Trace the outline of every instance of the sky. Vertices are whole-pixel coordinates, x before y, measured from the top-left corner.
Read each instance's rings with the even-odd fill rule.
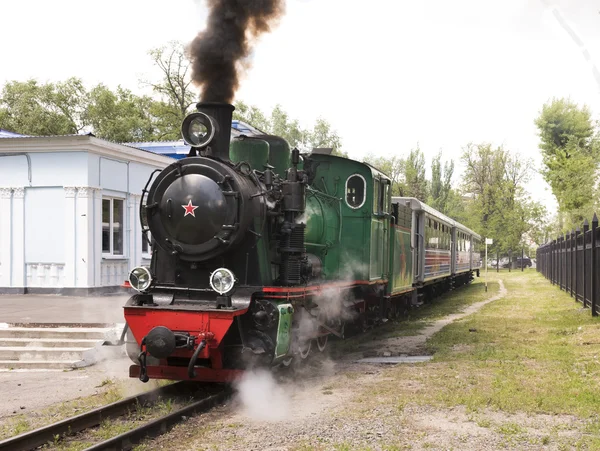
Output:
[[[600,75],[593,76],[600,66],[600,4],[595,0],[385,0],[287,0],[286,13],[269,35],[263,35],[256,45],[236,98],[269,111],[278,103],[304,126],[310,126],[319,116],[330,122],[342,138],[343,148],[351,158],[361,159],[368,154],[404,156],[418,144],[429,162],[441,149],[444,160],[453,159],[458,164],[454,181],[457,186],[463,169],[459,162],[462,149],[468,142],[502,145],[523,157],[532,158],[538,170],[542,165],[535,122],[543,104],[553,97],[568,97],[580,104],[587,104],[598,119],[600,114]],[[158,77],[147,52],[174,39],[188,44],[205,25],[207,13],[205,0],[104,0],[100,3],[77,0],[30,0],[3,4],[0,31],[0,84],[13,80],[59,81],[75,75],[91,86],[101,82],[112,88],[121,85],[141,94],[140,77]],[[536,171],[527,187],[533,197],[553,211],[557,205],[547,184]]]

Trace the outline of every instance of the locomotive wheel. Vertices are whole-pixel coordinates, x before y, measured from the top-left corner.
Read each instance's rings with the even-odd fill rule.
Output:
[[[318,337],[316,340],[319,351],[322,352],[325,350],[327,344],[328,338],[329,335],[325,335]]]
[[[302,344],[298,349],[301,359],[307,359],[309,355],[311,350],[312,340],[307,340],[302,347]]]

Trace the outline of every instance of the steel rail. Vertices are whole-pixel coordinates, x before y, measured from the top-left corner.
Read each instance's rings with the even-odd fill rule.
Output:
[[[138,405],[154,399],[158,396],[175,394],[184,386],[182,382],[179,382],[137,395],[129,397],[64,420],[6,439],[0,441],[0,451],[25,451],[37,448],[49,442],[53,444],[56,436],[71,435],[91,427],[99,425],[104,420],[121,416],[126,413],[131,409],[136,409]]]
[[[115,437],[95,445],[86,449],[86,451],[115,451],[128,450],[142,441],[147,438],[153,438],[165,434],[174,426],[188,417],[198,413],[207,411],[226,400],[231,395],[231,390],[225,389],[223,391],[193,403],[185,407]]]

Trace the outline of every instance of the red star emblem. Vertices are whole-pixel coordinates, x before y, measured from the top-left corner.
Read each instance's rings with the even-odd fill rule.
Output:
[[[190,199],[187,205],[182,205],[182,206],[185,210],[185,212],[184,217],[188,215],[189,214],[195,217],[195,215],[194,210],[198,208],[198,206],[193,206],[191,201]]]

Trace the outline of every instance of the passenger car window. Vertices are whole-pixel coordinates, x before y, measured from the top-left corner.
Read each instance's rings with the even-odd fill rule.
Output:
[[[365,197],[366,183],[364,178],[360,175],[354,174],[347,179],[346,184],[346,202],[349,207],[355,209],[362,207],[365,201]]]

